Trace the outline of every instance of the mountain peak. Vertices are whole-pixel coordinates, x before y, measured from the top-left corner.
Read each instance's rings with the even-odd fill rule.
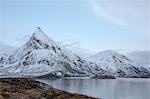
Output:
[[[40,27],[37,27],[35,31],[32,36],[39,36],[40,38],[44,36],[46,36],[47,38],[47,36],[42,30]]]
[[[47,36],[42,30],[40,27],[37,27],[35,31],[34,30],[32,37],[31,35],[29,42],[28,40],[27,45],[33,47],[31,48],[40,49],[46,49],[51,47],[54,46],[56,47],[57,46],[57,42],[56,42],[52,39]]]
[[[102,51],[91,57],[90,56],[90,60],[98,63],[102,61],[102,60],[107,61],[116,62],[117,59],[118,61],[117,62],[122,60],[122,61],[130,63],[128,62],[131,62],[131,60],[129,59],[124,55],[114,50],[105,50],[103,51]]]
[[[42,29],[40,27],[36,27],[35,33],[39,33],[37,32],[43,33]]]
[[[42,41],[43,42],[47,42],[54,41],[46,35],[42,30],[40,27],[37,27],[35,31],[31,37],[31,40],[34,40],[32,39],[36,40],[35,39],[38,40]]]

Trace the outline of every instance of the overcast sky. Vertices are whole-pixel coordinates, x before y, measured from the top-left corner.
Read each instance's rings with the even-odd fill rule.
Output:
[[[21,46],[32,34],[37,26],[41,27],[46,34],[50,37],[57,41],[66,43],[76,45],[81,48],[95,52],[106,49],[125,50],[146,50],[150,49],[150,40],[149,42],[150,36],[150,10],[149,0],[0,0],[0,42],[8,45],[17,46]]]

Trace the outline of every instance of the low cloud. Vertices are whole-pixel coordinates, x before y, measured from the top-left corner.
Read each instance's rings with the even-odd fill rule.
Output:
[[[62,41],[63,46],[68,47],[70,47],[79,46],[79,42],[74,42],[76,41],[70,43],[64,44],[63,43]]]
[[[61,42],[58,43],[60,44],[74,53],[75,53],[80,56],[84,58],[86,58],[96,53],[93,53],[89,50],[85,48],[81,47],[79,42],[74,41],[72,42],[67,43]]]
[[[142,64],[150,64],[150,50],[145,50],[147,51],[134,51],[127,53],[127,56],[131,59],[137,63]]]
[[[30,36],[31,35],[23,35],[25,36],[21,36],[15,39],[15,41],[19,42],[18,41],[21,43],[23,43],[29,40]]]

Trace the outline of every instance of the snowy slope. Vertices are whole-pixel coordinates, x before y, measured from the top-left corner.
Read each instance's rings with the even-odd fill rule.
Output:
[[[3,76],[39,76],[51,73],[55,73],[60,72],[63,74],[66,74],[72,76],[84,76],[96,74],[111,74],[116,76],[127,77],[150,77],[150,67],[148,66],[141,66],[135,63],[131,60],[129,59],[125,56],[115,51],[111,50],[107,50],[90,57],[87,61],[81,57],[73,53],[52,39],[51,39],[39,28],[36,29],[36,30],[30,38],[24,45],[17,49],[12,53],[6,54],[0,54],[0,75]]]
[[[64,74],[75,75],[88,75],[96,72],[98,70],[96,70],[85,60],[69,51],[64,48],[53,40],[48,37],[40,28],[37,28],[36,30],[31,37],[30,40],[21,47],[17,49],[14,53],[6,56],[5,55],[0,57],[0,66],[1,64],[0,72],[1,74],[5,73],[13,75],[23,75],[21,76],[28,75],[33,75],[33,76],[56,72],[60,71],[64,73]]]
[[[150,77],[150,71],[147,67],[141,66],[135,63],[131,60],[129,59],[125,56],[115,51],[111,50],[106,50],[101,52],[100,52],[97,54],[88,58],[88,60],[97,64],[98,64],[98,66],[114,75],[118,76],[127,77],[148,77],[146,76]]]

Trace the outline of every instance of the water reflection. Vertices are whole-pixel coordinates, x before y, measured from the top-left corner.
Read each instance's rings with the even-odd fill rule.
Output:
[[[50,85],[51,85],[56,88],[64,90],[71,92],[79,93],[84,94],[91,96],[98,97],[104,99],[150,99],[150,79],[127,79],[123,78],[107,80],[93,79],[75,79],[71,78],[73,79],[67,79],[49,80],[44,80],[42,81]]]

